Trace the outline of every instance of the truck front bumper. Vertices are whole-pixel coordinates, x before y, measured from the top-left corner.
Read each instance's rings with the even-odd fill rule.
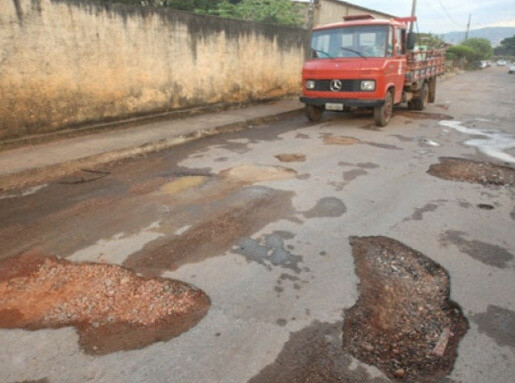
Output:
[[[360,107],[371,108],[378,107],[384,105],[385,100],[376,100],[354,99],[330,98],[316,98],[300,97],[300,101],[306,104],[317,105],[321,106],[327,104],[341,104],[345,106],[352,107]]]

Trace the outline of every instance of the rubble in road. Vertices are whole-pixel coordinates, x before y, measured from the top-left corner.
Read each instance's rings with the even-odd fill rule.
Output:
[[[22,328],[32,330],[73,326],[77,327],[80,337],[80,343],[85,352],[92,354],[105,354],[116,351],[143,347],[158,341],[167,340],[178,335],[192,327],[206,314],[210,304],[210,299],[204,292],[183,282],[158,278],[144,278],[127,269],[112,265],[86,263],[76,264],[61,259],[30,254],[0,260],[0,328]]]
[[[442,267],[422,254],[392,239],[385,237],[354,237],[350,239],[355,261],[357,274],[360,279],[359,289],[360,295],[357,303],[351,309],[347,310],[343,329],[344,349],[363,362],[374,365],[391,378],[421,382],[432,382],[448,374],[452,369],[456,356],[458,343],[467,331],[468,325],[466,320],[457,304],[449,300],[450,287],[448,274]]]
[[[442,157],[439,164],[434,164],[430,166],[428,173],[434,176],[447,180],[475,183],[484,185],[515,186],[515,169],[511,167],[498,165],[492,163],[475,161],[458,158],[446,157]]]

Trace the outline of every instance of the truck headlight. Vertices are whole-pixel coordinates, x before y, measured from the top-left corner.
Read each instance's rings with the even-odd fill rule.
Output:
[[[306,80],[305,85],[306,89],[312,90],[315,89],[315,81],[313,80]]]
[[[361,90],[364,91],[374,91],[376,87],[376,85],[375,81],[371,80],[364,80],[366,81],[361,81]]]

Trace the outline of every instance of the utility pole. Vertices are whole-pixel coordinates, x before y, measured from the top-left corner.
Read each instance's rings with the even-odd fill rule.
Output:
[[[469,35],[470,26],[471,22],[471,14],[469,14],[468,24],[467,25],[467,29],[465,37],[465,40],[467,40]]]
[[[308,29],[311,30],[314,26],[314,15],[315,9],[314,0],[310,0],[309,2],[308,9],[308,18],[307,16]]]
[[[414,17],[416,16],[416,12],[417,0],[413,0],[412,7],[412,11],[411,16]],[[412,33],[414,29],[414,25],[415,23],[413,20],[410,25],[410,33]]]

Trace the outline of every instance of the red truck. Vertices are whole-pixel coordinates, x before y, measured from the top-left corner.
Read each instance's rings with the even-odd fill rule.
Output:
[[[343,22],[313,28],[311,47],[311,57],[304,65],[302,76],[303,91],[301,102],[305,103],[307,117],[312,121],[320,121],[324,111],[347,111],[354,107],[373,109],[376,126],[386,126],[391,119],[394,105],[407,102],[410,109],[422,111],[427,102],[435,102],[437,76],[444,73],[445,65],[445,50],[414,51],[415,36],[407,31],[407,22],[413,22],[416,18],[377,19],[370,15],[345,16]]]

